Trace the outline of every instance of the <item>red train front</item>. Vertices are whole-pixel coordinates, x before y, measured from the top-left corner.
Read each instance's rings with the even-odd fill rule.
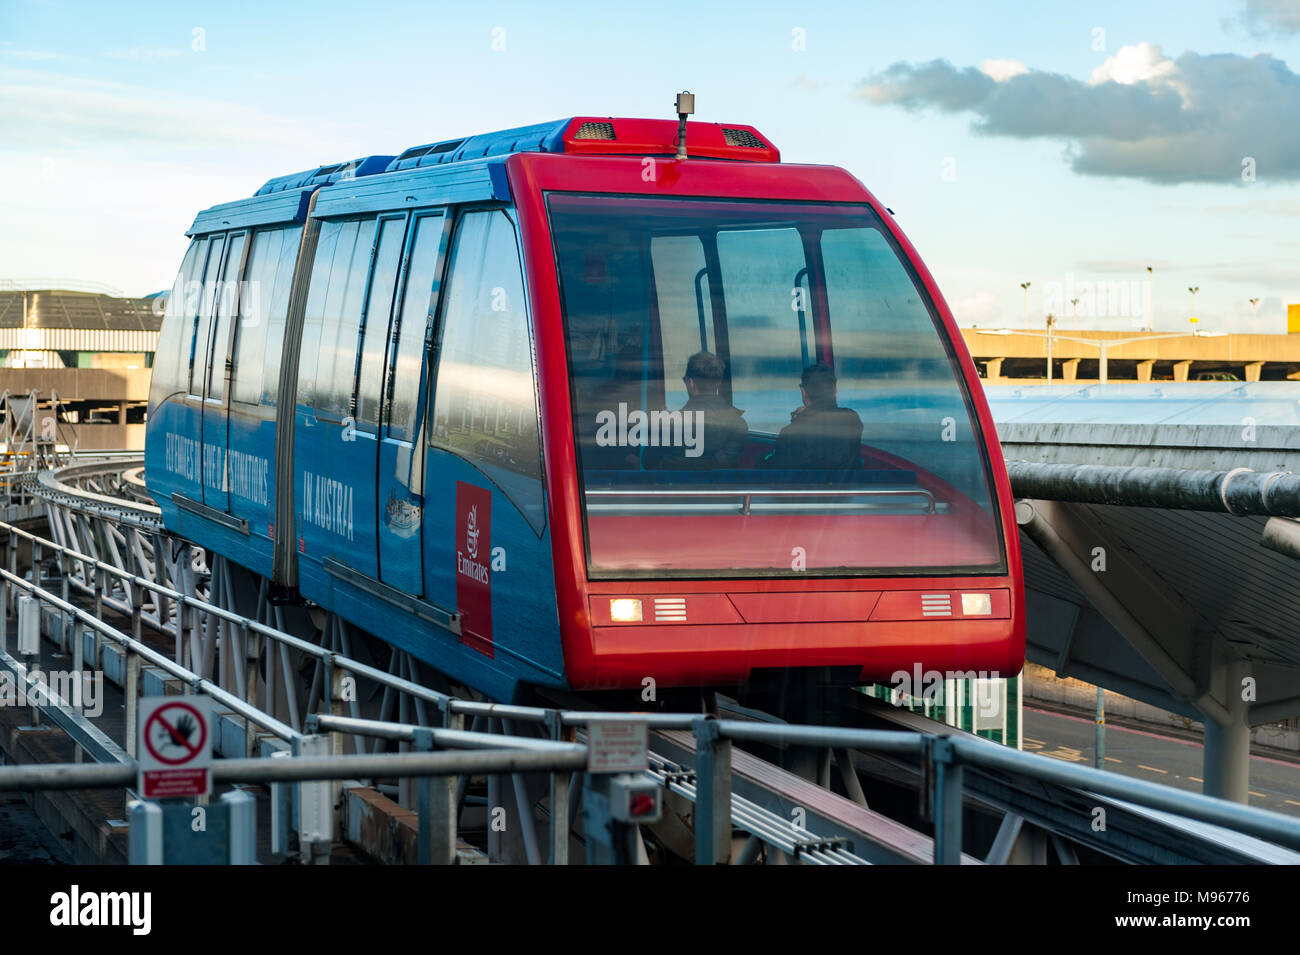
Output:
[[[930,274],[885,210],[855,178],[838,168],[780,164],[775,149],[752,128],[690,123],[687,160],[672,159],[676,123],[578,119],[565,132],[565,156],[520,152],[505,163],[517,207],[534,323],[557,597],[567,680],[574,689],[638,687],[649,677],[661,686],[738,685],[763,670],[835,668],[863,682],[886,681],[898,670],[1019,673],[1024,657],[1024,599],[1012,501],[996,437],[972,362]]]

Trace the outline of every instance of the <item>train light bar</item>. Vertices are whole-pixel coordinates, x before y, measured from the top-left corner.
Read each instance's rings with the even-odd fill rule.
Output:
[[[610,600],[610,617],[613,622],[627,623],[632,622],[639,622],[643,620],[642,603],[640,599],[632,598],[616,598]]]
[[[675,157],[682,143],[681,124],[685,122],[685,132],[690,144],[690,159],[723,159],[737,161],[777,163],[781,160],[777,148],[752,126],[685,121],[684,115],[677,120],[583,116],[571,119],[556,138],[547,140],[543,151],[582,155]]]
[[[991,595],[987,593],[965,593],[961,594],[962,602],[962,611],[965,616],[983,615],[987,616],[992,614],[992,602]]]

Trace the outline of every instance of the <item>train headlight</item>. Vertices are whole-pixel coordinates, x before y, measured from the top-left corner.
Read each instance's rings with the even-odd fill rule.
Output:
[[[987,593],[962,593],[962,614],[968,616],[977,615],[992,615],[991,595]]]
[[[610,617],[613,622],[639,622],[643,620],[642,605],[642,600],[634,598],[619,598],[610,600]]]

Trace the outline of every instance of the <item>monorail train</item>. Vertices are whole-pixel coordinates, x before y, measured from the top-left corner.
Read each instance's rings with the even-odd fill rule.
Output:
[[[847,682],[887,681],[898,670],[1020,672],[1024,654],[1024,595],[1010,487],[976,371],[935,282],[886,209],[842,168],[782,163],[773,144],[752,126],[687,122],[684,159],[676,121],[581,117],[410,148],[269,180],[255,195],[199,212],[168,306],[152,370],[145,479],[169,529],[269,579],[279,593],[327,608],[459,681],[503,701],[535,688],[732,687],[771,672],[825,671]]]

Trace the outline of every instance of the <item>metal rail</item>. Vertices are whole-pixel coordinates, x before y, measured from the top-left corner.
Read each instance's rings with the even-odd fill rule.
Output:
[[[455,696],[420,683],[416,662],[394,649],[388,672],[346,652],[347,624],[328,616],[318,642],[287,631],[277,608],[274,623],[259,616],[234,611],[233,571],[222,559],[190,565],[191,544],[154,531],[148,555],[142,545],[147,532],[137,525],[129,549],[115,546],[124,508],[139,513],[147,508],[99,493],[119,469],[138,472],[138,459],[120,458],[63,469],[35,492],[49,502],[52,531],[63,540],[50,540],[9,525],[9,569],[0,568],[0,625],[20,591],[57,610],[65,622],[79,622],[138,662],[148,661],[282,739],[299,741],[314,730],[328,732],[337,743],[345,738],[395,742],[402,748],[477,750],[454,755],[483,759],[482,763],[427,759],[451,753],[397,753],[419,771],[392,772],[380,754],[338,755],[326,758],[295,756],[297,779],[394,777],[399,778],[489,772],[489,800],[501,800],[495,770],[475,769],[506,752],[521,760],[498,772],[513,774],[516,811],[528,824],[524,835],[529,861],[542,861],[542,846],[532,833],[537,801],[527,790],[523,774],[555,757],[577,772],[585,765],[585,748],[570,739],[595,721],[639,722],[661,731],[689,731],[695,747],[693,766],[652,755],[650,774],[674,794],[697,802],[696,862],[728,861],[733,828],[750,834],[759,843],[808,863],[838,864],[870,861],[836,841],[841,834],[832,821],[813,833],[793,830],[785,819],[731,788],[732,742],[815,747],[835,755],[852,798],[865,805],[849,752],[909,753],[920,758],[927,774],[921,800],[935,821],[934,861],[960,862],[964,767],[1116,798],[1300,849],[1300,819],[1083,767],[1068,766],[986,742],[937,734],[804,726],[706,718],[693,714],[602,713],[494,703]],[[371,681],[385,693],[379,721],[344,715],[336,686],[342,673]],[[17,541],[26,540],[38,564],[48,555],[58,560],[64,593],[60,597],[15,572]],[[290,652],[316,664],[316,684],[303,700],[289,692]],[[570,781],[552,769],[552,815],[568,819]],[[141,626],[176,639],[175,661],[142,643]],[[549,857],[558,862],[567,858],[567,828],[554,826]],[[106,608],[131,616],[132,637],[101,620]],[[72,603],[69,586],[94,599],[94,613]],[[77,526],[66,513],[73,510],[100,524]],[[538,739],[514,732],[515,724],[532,726]],[[285,692],[272,694],[271,683],[283,675]],[[27,782],[45,777],[32,767]],[[111,767],[120,779],[129,764]],[[83,574],[79,580],[66,572],[75,566]],[[259,709],[258,679],[266,694]],[[18,779],[4,766],[0,778]],[[76,485],[103,482],[93,491]],[[46,766],[62,779],[64,768]],[[748,847],[739,861],[753,858]]]
[[[753,498],[775,498],[792,501],[819,500],[829,498],[899,496],[921,497],[925,499],[927,513],[936,513],[936,500],[931,492],[922,488],[906,489],[846,489],[824,488],[800,489],[694,489],[673,488],[669,489],[588,489],[585,497],[603,500],[666,499],[665,503],[680,500],[703,499],[740,499],[740,513],[747,515],[753,511]],[[657,500],[642,505],[651,508],[660,506]]]
[[[1014,495],[1022,498],[1202,511],[1247,515],[1300,517],[1300,476],[1291,472],[1258,472],[1242,467],[1224,471],[1128,466],[1084,465],[1010,461],[1006,463]]]

